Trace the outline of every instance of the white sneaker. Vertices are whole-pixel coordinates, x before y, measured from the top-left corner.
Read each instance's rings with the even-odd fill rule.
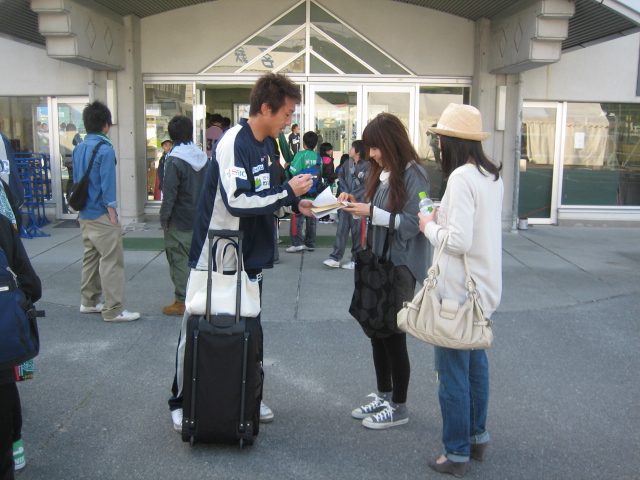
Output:
[[[324,261],[323,264],[329,267],[335,268],[339,268],[340,266],[340,262],[330,258]]]
[[[102,309],[103,309],[104,305],[103,303],[99,303],[94,306],[90,307],[88,307],[81,305],[80,308],[80,312],[83,313],[101,313]]]
[[[351,262],[346,263],[341,266],[342,267],[340,268],[347,269],[353,270],[355,267],[355,262],[351,261]]]
[[[136,320],[140,318],[140,313],[136,312],[128,312],[127,310],[123,310],[121,314],[114,318],[110,319],[104,319],[105,322],[127,322]]]
[[[300,252],[307,249],[307,246],[305,245],[302,245],[298,246],[291,246],[285,249],[286,252],[291,253],[295,253]]]
[[[181,433],[182,433],[183,411],[182,407],[171,411],[171,415],[173,423],[173,427],[176,432]]]
[[[261,402],[260,407],[260,423],[269,423],[273,421],[274,417],[273,411],[267,406],[265,404]]]

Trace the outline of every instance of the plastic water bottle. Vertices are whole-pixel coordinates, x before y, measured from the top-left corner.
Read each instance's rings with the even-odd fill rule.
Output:
[[[421,213],[426,216],[432,213],[435,207],[434,203],[431,199],[427,197],[426,192],[420,192],[419,195],[420,200],[419,204],[419,208]]]

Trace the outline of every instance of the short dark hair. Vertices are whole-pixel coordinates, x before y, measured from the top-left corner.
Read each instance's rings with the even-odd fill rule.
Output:
[[[318,134],[312,131],[309,131],[304,134],[303,138],[303,142],[306,148],[310,150],[314,150],[317,144],[318,140]]]
[[[223,122],[223,118],[221,114],[217,113],[215,113],[211,115],[210,118],[211,123],[221,123]]]
[[[250,116],[257,116],[261,111],[262,105],[266,103],[274,114],[283,107],[286,97],[290,98],[296,103],[301,103],[301,95],[299,87],[284,74],[267,73],[259,78],[251,91],[250,98]]]
[[[228,117],[224,117],[222,123],[223,127],[230,127],[231,123],[231,119]]]
[[[359,156],[359,160],[365,160],[366,156],[366,153],[363,141],[361,140],[355,140],[351,145]]]
[[[299,125],[297,124],[292,124],[290,128],[291,128],[291,130],[292,132],[295,128],[299,128]]]
[[[328,155],[328,151],[332,151],[333,147],[331,143],[325,142],[320,145],[319,149],[319,153],[321,157],[329,156]]]
[[[168,130],[170,138],[174,145],[187,144],[193,141],[193,124],[190,118],[182,115],[175,115],[170,121],[168,125]]]
[[[99,101],[95,101],[92,103],[87,104],[83,112],[83,122],[87,133],[102,133],[105,125],[112,126],[112,117],[109,108],[103,103]]]

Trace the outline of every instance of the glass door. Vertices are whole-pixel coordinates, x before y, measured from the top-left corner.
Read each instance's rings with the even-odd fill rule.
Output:
[[[308,104],[310,108],[307,125],[307,130],[301,132],[301,139],[305,132],[311,129],[317,132],[319,137],[318,144],[325,142],[331,143],[333,147],[334,158],[340,159],[341,154],[349,152],[352,141],[358,138],[361,132],[359,122],[360,89],[356,86],[311,86],[310,91],[310,100]]]
[[[530,224],[557,224],[557,210],[562,147],[563,139],[561,135],[563,109],[561,104],[553,102],[524,102],[523,109],[518,212],[518,217],[527,219]]]
[[[410,139],[415,146],[416,142],[415,122],[416,108],[416,103],[415,99],[416,89],[413,87],[398,87],[364,86],[364,96],[365,102],[364,108],[365,116],[365,125],[380,113],[391,113],[398,117],[408,130]]]
[[[82,117],[82,112],[89,101],[88,97],[53,97],[52,102],[52,114],[50,119],[49,138],[51,146],[51,158],[52,192],[56,205],[56,219],[73,219],[77,215],[69,210],[66,199],[73,181],[72,153],[76,146],[83,141],[86,132]]]

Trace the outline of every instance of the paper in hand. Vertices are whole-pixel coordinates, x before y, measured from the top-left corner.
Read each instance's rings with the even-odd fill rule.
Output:
[[[330,188],[325,188],[312,203],[312,207],[311,208],[312,212],[316,218],[320,218],[335,212],[347,205],[347,202],[338,202],[337,198],[333,194]]]

